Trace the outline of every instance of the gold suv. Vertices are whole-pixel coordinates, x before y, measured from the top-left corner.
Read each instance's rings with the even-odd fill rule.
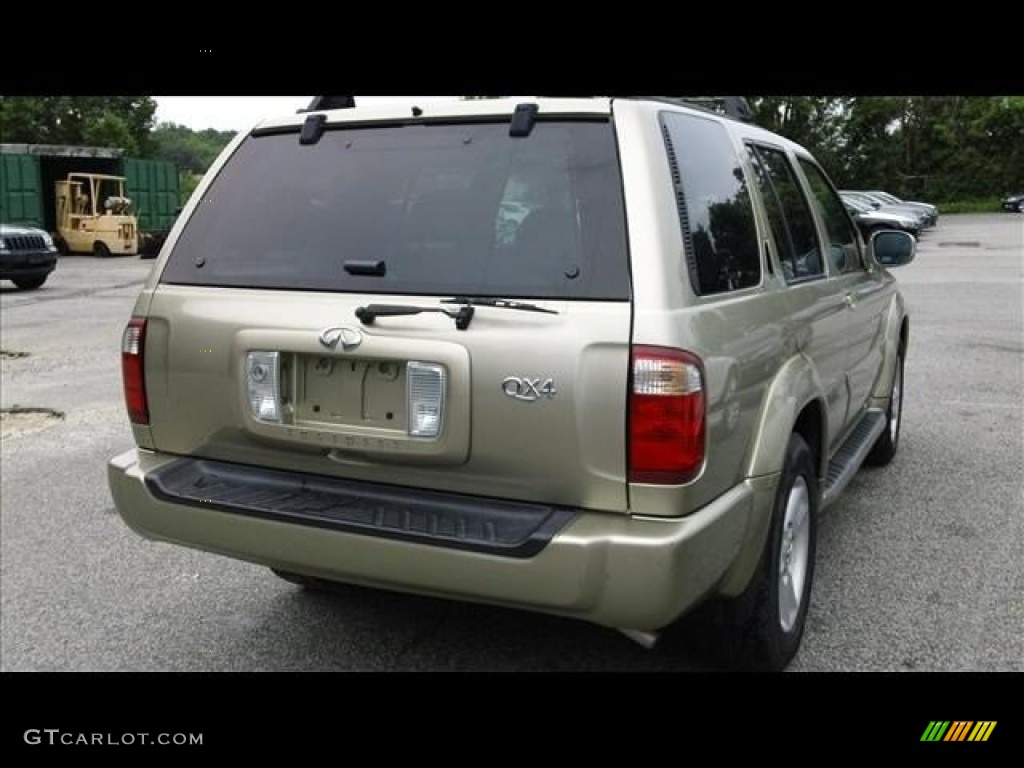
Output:
[[[810,600],[818,516],[864,462],[886,464],[897,450],[909,325],[903,300],[888,269],[913,259],[914,240],[903,232],[880,232],[864,243],[831,182],[804,148],[735,117],[663,98],[472,100],[412,107],[322,109],[263,122],[227,146],[179,217],[134,308],[122,340],[124,390],[136,447],[109,462],[109,483],[120,516],[141,535],[264,564],[285,578],[309,585],[346,582],[573,616],[618,629],[648,646],[689,610],[701,605],[712,644],[737,666],[780,670],[798,650]]]

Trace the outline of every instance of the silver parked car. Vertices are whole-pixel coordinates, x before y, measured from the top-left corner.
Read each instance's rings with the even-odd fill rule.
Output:
[[[921,210],[906,206],[897,206],[884,203],[865,192],[840,191],[843,200],[853,200],[876,211],[880,211],[910,219],[918,231],[925,229],[927,225],[928,215]]]
[[[867,239],[873,232],[888,229],[897,229],[910,233],[916,237],[920,231],[920,219],[903,211],[880,208],[876,209],[854,198],[849,198],[844,195],[843,200],[849,212]]]
[[[883,191],[872,190],[863,192],[887,205],[909,207],[923,211],[926,215],[926,226],[930,227],[936,224],[939,216],[939,212],[936,206],[923,202],[900,200],[902,199]]]

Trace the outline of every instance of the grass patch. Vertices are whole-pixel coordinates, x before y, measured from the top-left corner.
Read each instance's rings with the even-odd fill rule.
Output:
[[[969,213],[974,213],[997,212],[1001,211],[1001,198],[995,197],[991,197],[982,199],[941,203],[937,204],[940,214]]]

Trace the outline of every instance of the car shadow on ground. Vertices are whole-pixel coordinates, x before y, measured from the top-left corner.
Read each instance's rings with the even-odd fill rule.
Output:
[[[21,294],[27,296],[36,295],[45,292],[47,288],[46,284],[38,288],[27,290],[19,288],[12,283],[4,280],[0,282],[0,295],[11,294]]]
[[[287,627],[289,645],[296,660],[304,659],[311,669],[356,670],[345,661],[346,648],[360,647],[350,655],[365,662],[358,669],[381,671],[475,671],[500,672],[549,671],[568,672],[607,671],[706,671],[696,659],[644,649],[616,631],[575,620],[524,611],[344,585],[325,591],[283,583],[264,618],[278,627]]]

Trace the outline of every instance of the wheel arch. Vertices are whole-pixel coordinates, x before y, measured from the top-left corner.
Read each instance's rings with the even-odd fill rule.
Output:
[[[777,480],[764,486],[755,496],[742,546],[733,563],[720,582],[717,592],[720,596],[734,597],[743,593],[757,572],[771,527],[778,477],[782,470],[791,436],[798,433],[810,449],[818,477],[824,476],[827,459],[827,415],[819,379],[811,363],[801,354],[790,359],[782,368],[770,387],[762,411],[748,470],[748,477],[767,480],[774,475]]]
[[[897,291],[889,308],[887,316],[885,339],[885,358],[872,392],[872,397],[877,407],[884,407],[888,400],[896,370],[896,356],[902,356],[905,362],[909,344],[910,328],[910,318],[901,295]]]
[[[811,453],[813,463],[819,480],[825,476],[827,467],[827,452],[824,447],[826,443],[825,421],[827,417],[824,405],[820,399],[816,398],[806,403],[794,422],[792,433],[799,434],[807,445]]]
[[[821,447],[828,444],[828,420],[820,378],[809,360],[804,355],[796,355],[783,365],[767,391],[755,434],[746,474],[749,478],[781,472],[789,437],[795,431],[799,431],[811,447],[820,476],[824,470],[824,453]]]

